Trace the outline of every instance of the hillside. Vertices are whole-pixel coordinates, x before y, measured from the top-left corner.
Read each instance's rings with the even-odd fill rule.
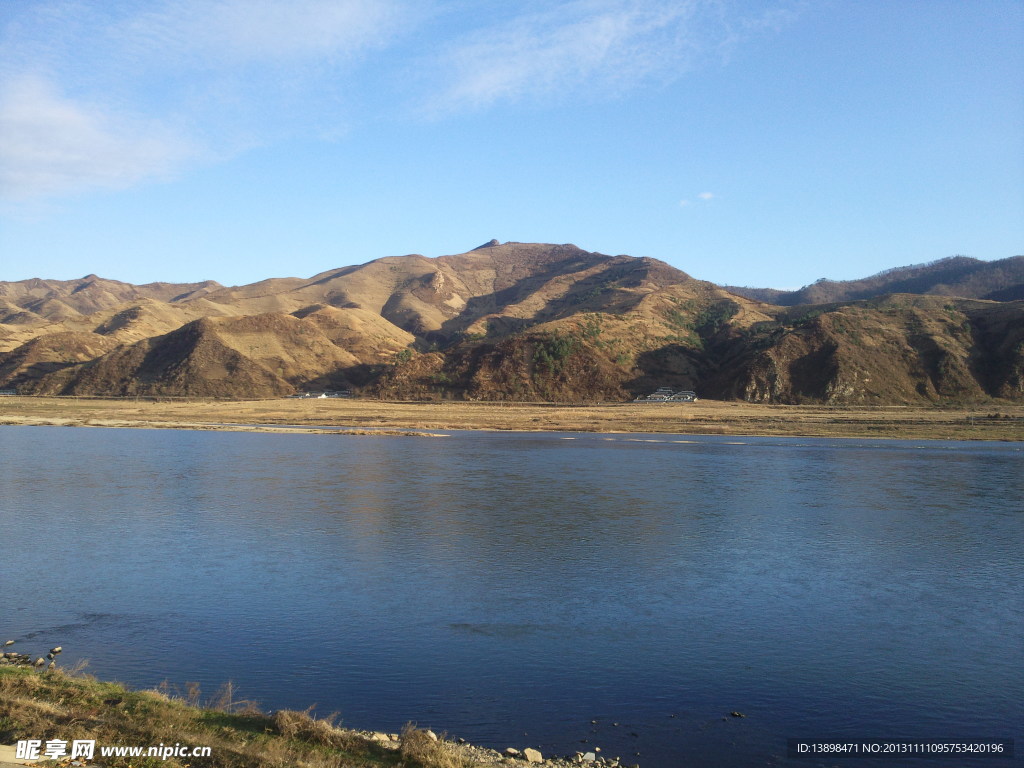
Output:
[[[58,321],[90,314],[108,308],[143,299],[153,299],[164,302],[179,302],[195,298],[221,286],[213,281],[186,284],[152,283],[138,286],[89,275],[78,280],[64,281],[34,279],[17,282],[0,282],[0,324],[14,325],[37,322],[41,320]]]
[[[866,278],[849,281],[832,281],[825,278],[795,291],[784,291],[766,288],[727,287],[730,291],[759,301],[784,306],[838,302],[872,298],[892,293],[910,293],[1003,301],[1024,300],[1024,256],[1017,256],[991,262],[986,262],[963,256],[953,256],[928,263],[890,269]]]
[[[777,403],[896,404],[1024,400],[1024,302],[899,293],[791,307],[770,304],[697,279],[658,260],[588,252],[572,246],[492,242],[466,253],[430,259],[419,255],[388,257],[303,278],[277,278],[235,288],[214,283],[129,285],[94,277],[68,282],[38,280],[0,284],[0,297],[17,308],[0,327],[0,386],[29,394],[163,395],[238,398],[278,397],[302,390],[353,389],[365,395],[399,399],[534,400],[568,402],[627,400],[661,386],[696,390],[703,397]],[[917,294],[956,285],[990,293],[1007,292],[1024,258],[985,263],[957,258],[923,266],[888,271],[855,288],[839,282],[846,294],[888,286],[923,287]]]

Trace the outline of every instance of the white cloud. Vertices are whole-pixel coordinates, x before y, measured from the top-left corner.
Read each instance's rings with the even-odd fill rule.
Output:
[[[736,0],[569,0],[547,4],[541,0],[499,5],[485,0],[108,0],[33,0],[15,3],[0,19],[0,183],[6,198],[44,197],[100,187],[120,188],[177,173],[199,159],[209,162],[288,136],[335,137],[361,115],[359,98],[378,119],[396,104],[387,91],[413,79],[417,63],[428,71],[429,112],[439,115],[540,96],[563,97],[566,93],[612,95],[648,82],[668,82],[710,57],[720,60],[737,41],[776,22],[778,15],[762,14],[763,24],[729,8]],[[791,0],[757,0],[760,5],[776,7]],[[416,45],[429,47],[431,54],[409,53]],[[402,38],[411,44],[406,51],[395,46]]]
[[[386,42],[396,30],[404,25],[409,15],[397,0],[165,0],[147,12],[127,19],[113,29],[114,34],[123,37],[129,48],[136,53],[161,58],[185,56],[192,67],[203,68],[230,62],[237,63],[320,57],[349,56]]]
[[[582,82],[598,80],[606,87],[615,87],[637,80],[666,65],[666,58],[674,59],[677,65],[690,54],[685,40],[659,53],[652,44],[657,37],[673,36],[673,30],[692,16],[696,2],[676,2],[667,7],[652,7],[630,2],[595,2],[587,0],[563,4],[551,10],[515,19],[494,28],[474,33],[471,41],[456,45],[445,57],[443,65],[453,83],[442,98],[443,107],[454,108],[486,106],[500,100],[514,100],[528,94],[540,94],[577,86]]]
[[[708,202],[716,197],[714,193],[705,191],[696,195],[696,197],[699,201]],[[692,205],[692,201],[689,199],[681,199],[679,202],[679,208],[686,208]]]
[[[292,131],[335,136],[346,121],[340,109],[341,73],[360,54],[391,39],[414,16],[401,10],[405,0],[153,0],[143,3],[114,0],[55,0],[22,5],[0,22],[0,196],[12,201],[61,195],[94,188],[121,188],[173,174],[200,158],[209,161],[230,156]]]
[[[575,91],[615,94],[646,81],[672,81],[709,58],[722,59],[745,37],[770,26],[769,22],[748,18],[729,9],[729,0],[678,0],[668,3],[645,0],[573,0],[544,11],[518,17],[472,33],[471,37],[451,46],[440,58],[441,78],[449,83],[430,108],[436,113],[485,107],[497,102]],[[774,10],[759,17],[777,25],[784,15]]]
[[[0,195],[8,201],[21,202],[35,198],[66,194],[97,188],[124,188],[143,180],[167,176],[195,151],[190,145],[159,125],[106,111],[99,106],[75,102],[60,95],[52,85],[40,77],[24,77],[5,84],[0,93]]]

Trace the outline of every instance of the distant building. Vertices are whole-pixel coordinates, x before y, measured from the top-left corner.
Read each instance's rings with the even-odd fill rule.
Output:
[[[669,398],[670,401],[685,402],[694,402],[698,399],[695,391],[678,391]]]
[[[698,398],[696,392],[687,390],[676,391],[671,388],[665,387],[660,387],[655,392],[645,396],[641,395],[636,398],[634,402],[650,403],[657,402],[695,402]]]
[[[354,396],[352,390],[328,390],[320,392],[302,392],[287,396],[290,399],[315,399],[338,398],[350,398]]]

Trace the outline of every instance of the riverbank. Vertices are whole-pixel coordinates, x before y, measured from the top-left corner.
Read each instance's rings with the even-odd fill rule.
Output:
[[[351,434],[380,434],[382,429],[405,433],[429,430],[465,430],[699,434],[709,435],[831,437],[1024,441],[1024,405],[999,403],[970,406],[924,408],[896,406],[855,407],[766,405],[732,401],[699,401],[695,403],[623,403],[572,405],[536,403],[464,402],[393,402],[364,399],[286,399],[239,401],[192,399],[33,397],[0,397],[0,424],[49,425],[147,428],[169,428],[299,432],[347,430]]]
[[[212,768],[485,768],[489,766],[540,766],[544,768],[567,768],[573,766],[619,766],[619,759],[606,759],[591,752],[563,758],[546,758],[538,751],[527,747],[499,752],[448,739],[409,723],[400,733],[367,732],[341,727],[336,715],[314,716],[312,710],[263,713],[252,702],[234,701],[230,685],[221,690],[213,701],[201,706],[199,689],[190,686],[185,694],[175,695],[166,689],[133,691],[118,683],[106,682],[62,669],[33,654],[21,655],[5,647],[0,663],[0,768],[37,764],[17,756],[17,741],[38,741],[39,758],[53,745],[55,761],[43,759],[38,765],[125,767]],[[72,753],[74,741],[93,742],[92,759]],[[104,748],[125,748],[121,754],[102,754]],[[134,747],[144,750],[135,755],[126,752]]]

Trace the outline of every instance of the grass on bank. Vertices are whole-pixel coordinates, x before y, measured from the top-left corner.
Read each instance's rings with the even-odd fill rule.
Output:
[[[24,667],[0,666],[0,743],[11,744],[24,739],[96,740],[95,763],[112,768],[201,768],[471,768],[477,764],[449,742],[438,740],[427,732],[408,725],[402,732],[399,749],[389,749],[354,731],[338,727],[333,716],[319,719],[306,712],[282,710],[271,715],[257,711],[251,704],[231,702],[230,691],[214,704],[204,707],[197,705],[198,691],[193,689],[188,701],[156,690],[132,691],[119,684],[99,681],[87,676],[69,674],[59,669],[44,671]],[[155,746],[161,744],[211,748],[210,758],[100,757],[100,746]]]

